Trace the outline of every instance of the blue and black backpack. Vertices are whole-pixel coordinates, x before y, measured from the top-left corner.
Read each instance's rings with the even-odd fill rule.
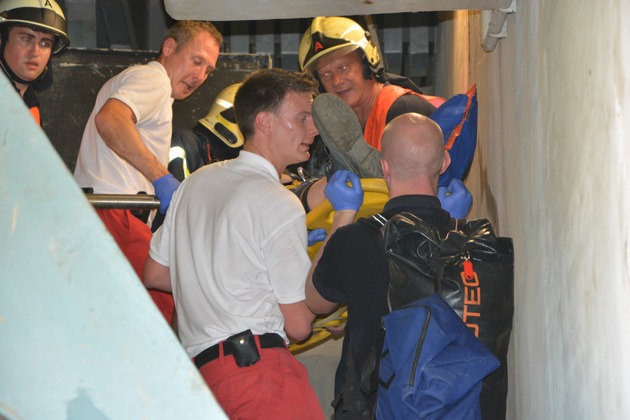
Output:
[[[467,221],[451,219],[451,230],[442,238],[438,230],[413,214],[401,213],[387,220],[380,214],[372,217],[371,224],[381,230],[390,273],[388,301],[391,312],[383,318],[382,342],[375,347],[373,365],[363,366],[361,389],[367,395],[377,391],[375,413],[377,419],[505,419],[507,388],[507,351],[512,327],[513,305],[513,246],[510,238],[497,237],[490,222],[485,219]]]

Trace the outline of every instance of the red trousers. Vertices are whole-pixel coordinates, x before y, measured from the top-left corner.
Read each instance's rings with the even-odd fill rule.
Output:
[[[144,264],[148,256],[152,234],[150,229],[147,225],[131,214],[130,210],[114,209],[108,209],[106,210],[96,210],[99,216],[140,279],[142,279]],[[170,325],[172,321],[174,309],[174,303],[172,294],[165,292],[154,290],[148,290],[150,296]]]
[[[287,349],[279,348],[258,349],[262,357],[254,366],[238,367],[233,356],[223,356],[223,351],[218,358],[202,366],[199,371],[230,420],[280,419],[323,420],[324,416],[316,395],[309,382],[307,370]]]

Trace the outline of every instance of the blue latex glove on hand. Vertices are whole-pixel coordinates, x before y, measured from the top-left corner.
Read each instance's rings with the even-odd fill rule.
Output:
[[[439,187],[437,196],[441,202],[442,208],[450,213],[453,218],[462,219],[466,217],[472,205],[473,199],[472,195],[461,180],[453,178],[447,187]]]
[[[153,182],[155,193],[160,202],[159,212],[165,215],[170,204],[173,194],[179,186],[180,182],[174,178],[173,174],[168,174],[159,178]]]
[[[363,191],[359,177],[354,173],[348,170],[337,170],[329,179],[327,185],[324,190],[324,195],[331,203],[335,211],[348,210],[352,210],[357,211],[361,206],[363,202]],[[350,187],[347,182],[351,183]]]
[[[326,239],[327,234],[325,229],[321,228],[318,228],[313,230],[309,230],[307,235],[308,237],[308,245],[309,247],[317,243],[322,241]]]

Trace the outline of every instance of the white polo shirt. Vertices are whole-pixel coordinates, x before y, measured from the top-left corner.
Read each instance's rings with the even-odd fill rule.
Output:
[[[255,335],[273,332],[285,338],[284,319],[278,305],[295,303],[305,299],[305,282],[311,262],[307,254],[307,239],[304,210],[298,198],[280,183],[278,173],[270,162],[258,155],[242,150],[238,158],[209,165],[197,171],[184,181],[174,195],[163,225],[152,238],[150,256],[159,263],[170,267],[172,286],[178,317],[178,330],[181,341],[191,357],[234,334],[250,328]]]

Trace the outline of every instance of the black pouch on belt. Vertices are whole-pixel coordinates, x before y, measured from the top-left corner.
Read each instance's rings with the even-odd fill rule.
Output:
[[[254,336],[249,328],[248,330],[242,332],[234,335],[226,339],[223,346],[230,346],[236,362],[239,367],[245,367],[253,365],[260,360],[260,354],[257,347]]]

